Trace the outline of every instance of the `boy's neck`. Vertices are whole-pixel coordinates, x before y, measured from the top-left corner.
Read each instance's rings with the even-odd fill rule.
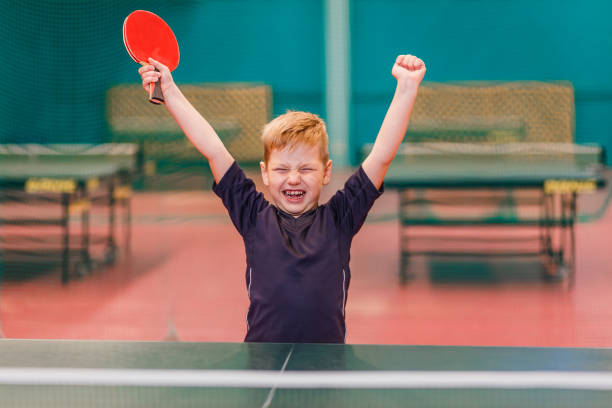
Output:
[[[315,211],[319,206],[318,203],[313,207],[299,214],[292,214],[287,212],[283,210],[275,203],[273,205],[276,209],[278,211],[282,214],[295,219],[299,218],[304,215],[308,214]]]

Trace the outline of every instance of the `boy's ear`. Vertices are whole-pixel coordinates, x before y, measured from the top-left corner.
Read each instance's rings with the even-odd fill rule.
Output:
[[[266,163],[262,161],[260,161],[260,166],[262,177],[262,178],[264,185],[268,186],[269,184],[269,178],[268,176]]]
[[[327,164],[325,165],[324,172],[323,185],[328,185],[331,179],[332,167],[332,160],[328,160]]]

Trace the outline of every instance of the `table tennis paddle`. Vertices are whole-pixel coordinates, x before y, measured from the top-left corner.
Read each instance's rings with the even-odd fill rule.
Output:
[[[171,29],[165,21],[155,14],[151,12],[143,10],[135,10],[126,17],[123,26],[123,36],[124,44],[128,53],[133,60],[143,65],[147,64],[150,57],[166,65],[171,72],[178,66],[180,56],[178,44],[175,36]],[[161,105],[164,101],[160,86],[156,86],[156,83],[152,83],[149,92],[149,102]]]

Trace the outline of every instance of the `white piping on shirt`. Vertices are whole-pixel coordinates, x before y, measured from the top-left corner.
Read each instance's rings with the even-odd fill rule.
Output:
[[[251,295],[252,275],[252,267],[250,267],[249,270],[249,277],[248,294],[249,300],[251,300]],[[250,306],[247,310],[246,315],[246,319],[247,331],[248,331],[250,327],[248,319],[248,315],[250,308]]]
[[[342,270],[343,274],[343,295],[342,308],[342,312],[343,318],[345,315],[345,311],[346,293],[346,274],[344,269]]]
[[[342,270],[343,274],[343,294],[342,309],[342,313],[343,319],[345,316],[345,312],[346,292],[346,274],[345,269]],[[344,341],[346,344],[346,336],[347,332],[346,327],[346,320],[344,323],[345,326],[344,331]]]
[[[250,300],[251,298],[251,294],[252,276],[252,268],[253,267],[249,268],[249,277],[248,294]]]

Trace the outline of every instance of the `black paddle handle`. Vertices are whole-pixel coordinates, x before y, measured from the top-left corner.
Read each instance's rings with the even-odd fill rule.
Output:
[[[154,104],[163,104],[164,102],[164,98],[161,89],[161,84],[159,80],[157,82],[153,83],[150,84],[149,97],[149,102],[153,103]],[[156,68],[155,71],[159,72]]]

